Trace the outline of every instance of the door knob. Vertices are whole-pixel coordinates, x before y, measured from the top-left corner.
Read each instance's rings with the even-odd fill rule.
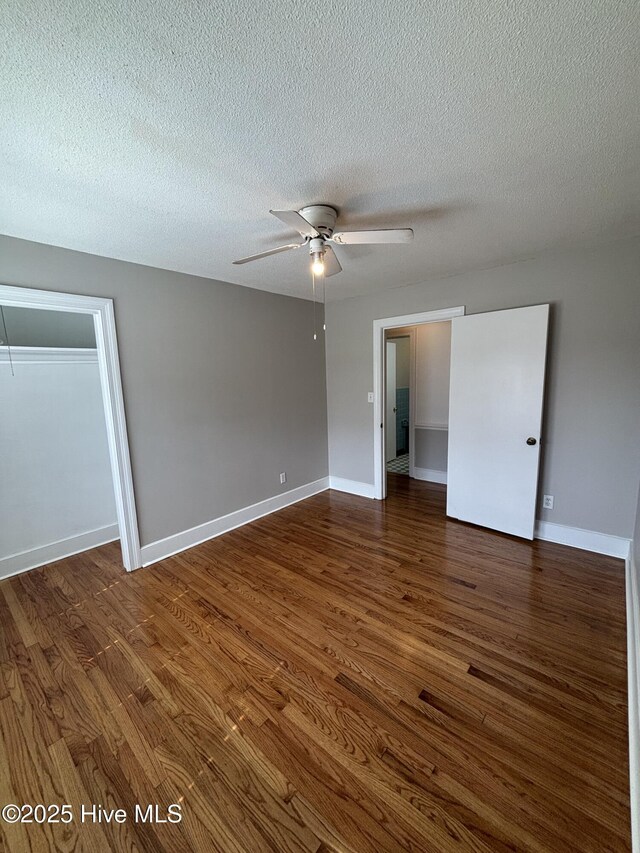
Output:
[[[528,437],[526,441],[526,444],[530,446],[533,446],[537,443],[535,438],[533,437]]]
[[[396,413],[397,412],[397,408],[395,406],[393,409],[393,413]]]

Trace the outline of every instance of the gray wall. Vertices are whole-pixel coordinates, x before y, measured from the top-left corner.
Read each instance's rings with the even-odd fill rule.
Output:
[[[142,545],[153,542],[327,475],[326,399],[324,341],[313,341],[313,310],[310,302],[233,285],[0,236],[2,282],[6,284],[114,298],[114,302],[135,489]],[[279,472],[287,471],[287,485],[279,485]]]
[[[535,259],[327,304],[327,364],[330,474],[365,483],[373,483],[372,405],[367,403],[367,392],[372,389],[372,323],[374,319],[461,305],[472,313],[550,302],[552,306],[541,484],[541,492],[555,495],[554,511],[538,510],[540,519],[630,538],[633,533],[640,468],[637,433],[640,416],[640,351],[638,332],[640,317],[640,239],[635,238],[588,250],[560,251]]]
[[[4,306],[3,310],[8,341],[12,346],[33,347],[96,348],[93,317],[91,315]],[[0,338],[6,346],[4,330],[0,321]]]
[[[634,532],[633,536],[634,560],[637,569],[640,569],[640,494],[639,492]]]
[[[388,339],[396,343],[396,388],[404,388],[410,386],[410,341],[409,337],[397,337],[389,336]]]
[[[418,428],[414,430],[415,444],[414,463],[416,467],[446,472],[448,459],[448,430],[442,430]]]

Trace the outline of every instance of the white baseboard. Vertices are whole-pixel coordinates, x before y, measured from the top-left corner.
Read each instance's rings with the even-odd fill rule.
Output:
[[[113,524],[67,538],[23,552],[5,557],[0,559],[0,578],[5,578],[68,557],[113,541],[119,538],[118,524]]]
[[[447,473],[448,472],[434,469],[427,469],[418,467],[414,467],[412,476],[416,479],[426,481],[443,484],[447,484]]]
[[[141,547],[142,566],[147,566],[239,527],[319,493],[329,488],[329,478],[326,477],[290,490],[234,512]]]
[[[584,529],[557,524],[540,520],[536,522],[535,538],[560,544],[566,545],[600,554],[626,559],[629,555],[630,543],[629,539]]]
[[[332,476],[329,479],[330,483],[329,488],[335,490],[368,498],[375,499],[375,488],[373,484],[365,483]]]
[[[639,567],[635,565],[632,542],[626,562],[626,607],[627,641],[628,693],[629,757],[630,761],[630,795],[632,842],[632,850],[636,853],[640,852],[640,676],[640,602],[637,571]]]

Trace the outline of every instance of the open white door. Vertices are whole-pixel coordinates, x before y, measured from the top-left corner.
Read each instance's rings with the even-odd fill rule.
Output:
[[[535,306],[460,317],[452,319],[447,501],[448,516],[529,539],[534,536],[549,306]]]
[[[386,344],[386,397],[385,442],[385,459],[388,462],[396,458],[396,447],[397,443],[396,432],[396,343],[387,341]]]

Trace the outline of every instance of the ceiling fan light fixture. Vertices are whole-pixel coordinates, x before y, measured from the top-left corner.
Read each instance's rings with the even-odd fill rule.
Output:
[[[312,263],[311,268],[313,275],[320,276],[324,275],[325,269],[323,254],[322,252],[312,252],[311,256],[312,258]]]

